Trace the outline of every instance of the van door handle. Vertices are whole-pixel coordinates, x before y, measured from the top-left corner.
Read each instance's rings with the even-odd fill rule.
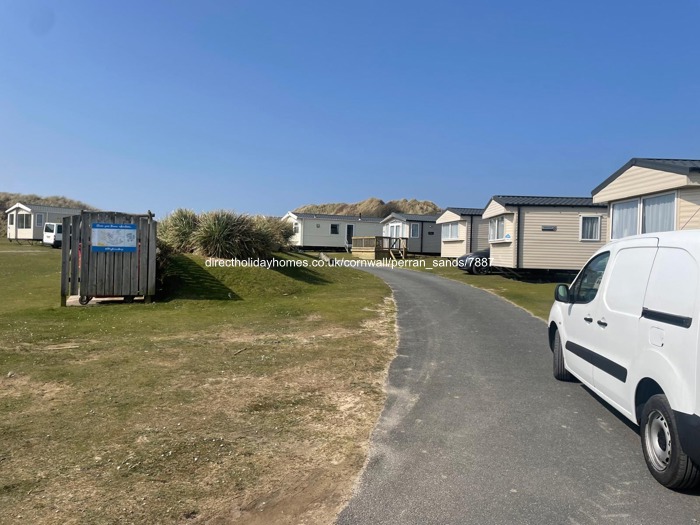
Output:
[[[608,323],[602,320],[598,320],[600,321],[597,321],[597,324],[602,327],[607,327],[608,325]]]
[[[584,316],[584,321],[588,323],[591,323],[593,320],[593,318],[589,316],[585,317]]]

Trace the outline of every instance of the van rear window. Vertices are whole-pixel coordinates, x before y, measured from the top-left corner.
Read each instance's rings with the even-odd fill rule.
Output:
[[[54,225],[49,223],[45,224],[44,232],[47,233],[53,233],[54,231]]]

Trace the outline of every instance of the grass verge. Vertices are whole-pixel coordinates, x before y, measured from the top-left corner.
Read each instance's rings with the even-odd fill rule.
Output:
[[[108,304],[83,307],[59,308],[60,250],[0,243],[0,280],[5,295],[0,310],[0,517],[2,523],[329,523],[343,505],[364,462],[369,435],[383,405],[385,370],[395,350],[394,312],[389,290],[381,281],[364,272],[340,268],[206,268],[203,258],[178,256],[173,267],[172,295],[154,304]],[[284,256],[288,259],[312,262],[307,256]]]
[[[501,275],[471,275],[450,264],[451,260],[439,257],[419,257],[407,259],[405,268],[401,268],[429,273],[487,290],[525,309],[533,315],[546,321],[553,301],[555,283],[536,283],[508,278]],[[326,254],[331,258],[346,259],[352,258],[349,254],[330,252]],[[401,264],[402,260],[396,263]]]
[[[546,321],[553,302],[555,283],[534,283],[508,278],[501,275],[472,275],[448,264],[449,260],[438,257],[425,257],[425,268],[414,268],[418,270],[427,272],[487,290],[525,309],[533,315]]]

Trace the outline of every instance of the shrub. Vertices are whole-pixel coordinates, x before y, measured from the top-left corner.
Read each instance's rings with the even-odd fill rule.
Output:
[[[158,237],[156,245],[156,279],[158,292],[161,292],[165,288],[165,284],[169,274],[168,270],[171,264],[172,260],[176,253],[172,247],[159,238]]]
[[[289,249],[289,240],[293,234],[293,227],[291,223],[282,220],[274,217],[256,216],[254,219],[256,229],[264,233],[267,238],[267,242],[270,251],[277,251]]]
[[[159,238],[169,245],[176,251],[182,253],[190,253],[195,250],[194,239],[194,234],[197,228],[199,219],[193,210],[179,208],[164,218],[159,224]]]
[[[249,215],[240,215],[230,211],[219,210],[200,214],[199,223],[193,238],[197,253],[205,256],[219,258],[235,258],[239,259],[256,258],[269,258],[271,254],[269,239],[268,235],[255,227],[255,222]]]

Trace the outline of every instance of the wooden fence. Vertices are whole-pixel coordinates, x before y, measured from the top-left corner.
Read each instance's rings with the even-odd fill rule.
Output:
[[[370,237],[352,237],[352,253],[359,258],[372,259],[380,259],[390,256],[395,259],[396,255],[406,259],[408,238],[398,238],[378,236]]]
[[[82,212],[81,214],[63,218],[61,293],[61,305],[65,307],[68,296],[80,296],[80,304],[86,304],[94,297],[123,297],[127,303],[137,296],[143,296],[146,302],[151,302],[156,290],[156,254],[157,224],[152,215],[132,215],[110,212]]]

